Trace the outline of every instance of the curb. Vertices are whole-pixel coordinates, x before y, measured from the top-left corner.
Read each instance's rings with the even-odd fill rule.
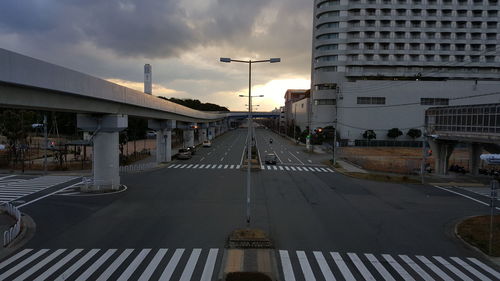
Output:
[[[4,248],[0,248],[0,260],[1,260],[10,255],[22,247],[30,240],[34,237],[36,230],[36,224],[32,218],[28,215],[22,212],[21,217],[21,232],[8,246]]]
[[[480,249],[464,240],[458,233],[457,229],[459,224],[468,219],[471,218],[477,217],[479,215],[474,215],[476,216],[469,216],[464,218],[459,221],[454,225],[453,232],[455,236],[458,240],[462,242],[463,245],[479,254],[484,258],[488,260],[495,265],[500,268],[500,257],[494,257],[490,256],[482,251]]]

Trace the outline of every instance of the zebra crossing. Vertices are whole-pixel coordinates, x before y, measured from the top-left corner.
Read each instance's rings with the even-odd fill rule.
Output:
[[[444,280],[448,281],[457,280],[481,280],[485,281],[492,280],[500,280],[500,273],[491,267],[475,258],[444,257],[436,256],[429,257],[418,255],[413,256],[407,255],[372,254],[367,252],[363,254],[314,251],[310,252],[279,250],[278,253],[284,281],[346,280],[350,281],[363,280],[385,280],[389,281],[402,280],[408,280],[412,281],[419,280]]]
[[[147,248],[139,249],[23,249],[0,263],[0,280],[79,280],[179,280],[183,281],[194,280],[208,281],[217,279],[224,250],[216,248],[203,249],[199,248],[188,249],[182,248],[162,248],[156,249]],[[314,251],[299,251],[277,250],[276,255],[279,268],[280,280],[286,281],[347,280],[426,280],[500,280],[500,273],[488,265],[475,258],[467,258],[434,256],[430,257],[415,255],[364,254]]]
[[[210,281],[215,279],[216,273],[216,263],[222,259],[222,251],[214,248],[204,250],[200,248],[188,249],[181,248],[173,249],[162,248],[158,249],[58,249],[54,250],[46,249],[24,249],[0,263],[0,280],[34,280],[38,281],[49,280],[74,280],[78,281],[89,280],[179,280],[183,281],[194,280]]]
[[[78,178],[73,176],[45,176],[29,179],[20,179],[12,177],[7,176],[0,178],[0,204],[8,202],[14,201],[20,198],[46,189],[55,186],[72,180]]]
[[[295,165],[297,166],[289,165],[261,165],[261,170],[272,171],[279,171],[302,172],[312,172],[331,173],[335,172],[330,168],[322,166],[303,166]],[[240,169],[241,165],[229,164],[172,164],[166,168],[173,169],[217,169],[221,170],[226,169]]]

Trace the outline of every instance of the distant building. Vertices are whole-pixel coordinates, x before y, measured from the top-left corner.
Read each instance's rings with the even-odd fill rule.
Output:
[[[292,106],[293,113],[292,118],[292,126],[298,127],[300,129],[300,133],[307,129],[309,125],[309,107],[310,101],[309,94],[308,96],[304,98],[293,103]],[[290,134],[293,134],[293,130],[292,133]],[[298,135],[295,136],[298,137]]]
[[[306,98],[310,96],[310,90],[306,89],[291,89],[287,90],[284,97],[285,99],[284,113],[285,123],[285,134],[289,131],[291,126],[293,126],[294,112],[295,107],[294,109],[293,103]]]
[[[377,139],[385,139],[388,129],[396,127],[405,132],[412,128],[423,128],[425,110],[431,106],[488,103],[498,103],[500,95],[491,94],[500,91],[500,28],[499,23],[500,6],[497,0],[314,0],[314,9],[311,90],[311,129],[335,124],[337,118],[338,130],[342,139],[352,140],[361,139],[364,131],[370,129],[377,133]],[[404,135],[400,139],[409,138]]]

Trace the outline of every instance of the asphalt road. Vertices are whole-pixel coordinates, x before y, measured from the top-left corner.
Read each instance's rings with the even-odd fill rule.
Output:
[[[252,173],[252,226],[266,230],[274,240],[281,262],[279,266],[285,280],[328,280],[324,265],[318,257],[319,252],[329,257],[326,262],[338,280],[349,279],[340,259],[345,262],[357,281],[366,276],[350,253],[358,254],[376,280],[382,280],[386,273],[378,271],[370,253],[384,262],[387,272],[397,280],[408,279],[381,253],[395,257],[406,271],[412,271],[410,263],[403,262],[400,255],[407,255],[417,261],[420,256],[473,257],[487,263],[480,255],[461,244],[452,234],[454,222],[468,216],[488,213],[488,208],[468,199],[431,186],[374,182],[350,178],[337,173],[324,170],[288,169],[266,169]],[[238,129],[227,133],[215,140],[211,148],[200,148],[192,159],[176,161],[167,167],[147,172],[122,175],[122,181],[128,188],[126,192],[110,195],[86,196],[52,196],[23,208],[37,223],[37,232],[33,239],[25,245],[25,249],[51,249],[46,255],[57,249],[87,249],[79,257],[91,249],[120,250],[108,254],[110,261],[101,261],[104,265],[89,276],[91,280],[113,267],[111,262],[117,260],[127,264],[132,263],[132,257],[143,257],[144,261],[129,280],[136,280],[141,272],[147,272],[146,266],[155,260],[152,254],[143,253],[148,249],[158,255],[162,255],[161,249],[170,249],[158,266],[172,269],[172,280],[190,280],[191,276],[204,276],[206,264],[211,264],[217,273],[226,238],[233,229],[245,227],[245,172],[238,169],[247,138],[245,129]],[[327,155],[319,156],[306,153],[303,148],[267,130],[256,129],[259,153],[276,153],[280,159],[279,167],[324,167],[321,162],[328,159]],[[167,265],[167,260],[174,260],[181,249],[179,268]],[[433,259],[448,276],[455,276],[453,270]],[[109,278],[114,279],[128,267],[121,265]],[[484,279],[462,269],[463,274],[473,280]],[[428,267],[429,276],[436,280],[441,275]],[[162,272],[155,270],[152,274],[158,279]],[[89,259],[95,262],[99,261],[97,254]],[[68,268],[53,271],[54,276]],[[415,278],[422,277],[414,272],[410,274]],[[134,249],[134,255],[123,249]],[[420,262],[422,268],[430,263]],[[475,265],[476,270],[483,269]],[[83,273],[83,268],[76,272]]]

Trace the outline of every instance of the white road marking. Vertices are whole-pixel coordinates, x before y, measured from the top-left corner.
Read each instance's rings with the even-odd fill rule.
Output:
[[[212,280],[213,273],[217,257],[218,251],[218,249],[210,249],[209,252],[203,271],[200,281],[208,281]]]
[[[26,271],[21,275],[14,279],[16,281],[20,281],[24,280],[40,269],[51,261],[58,256],[63,253],[66,249],[59,249],[54,252],[44,259],[35,265],[32,266]]]
[[[193,169],[199,168],[197,167],[201,164],[197,164],[193,166]]]
[[[116,270],[126,259],[134,250],[132,249],[125,249],[113,262],[97,279],[97,281],[103,281],[108,280],[111,276]]]
[[[239,169],[240,167],[240,165],[236,165],[236,169]]]
[[[279,169],[282,170],[283,170],[283,167],[282,166],[278,166]]]
[[[159,279],[160,280],[162,280],[169,281],[181,257],[185,249],[177,249],[174,253]]]
[[[75,249],[47,270],[42,274],[37,277],[34,281],[43,281],[45,280],[51,275],[63,266],[70,260],[72,259],[82,251],[84,250],[82,249]]]
[[[331,255],[334,260],[334,261],[344,277],[346,281],[356,281],[356,279],[354,277],[338,252],[330,252]]]
[[[227,169],[229,165],[225,165],[224,168],[225,169]]]
[[[46,253],[50,249],[44,249],[40,250],[28,258],[17,264],[13,267],[7,271],[0,275],[0,280],[6,280],[6,278],[33,261],[34,260]]]
[[[458,195],[476,202],[486,206],[489,206],[489,204],[474,198],[461,193],[450,190],[449,189],[438,186],[433,186],[435,187],[442,190],[447,191],[454,194]],[[495,208],[498,210],[500,210],[500,208],[498,207]]]
[[[289,154],[299,161],[301,164],[304,164],[300,159],[290,152],[289,153]]]
[[[353,253],[346,253],[359,271],[365,280],[376,280],[369,271],[358,256],[357,254]]]
[[[193,250],[190,256],[182,274],[180,278],[180,281],[190,281],[195,268],[197,262],[201,252],[201,249],[193,249]]]
[[[451,278],[435,265],[425,257],[423,256],[416,256],[418,259],[428,267],[441,278],[446,281],[453,281],[453,279]]]
[[[301,268],[305,278],[305,280],[311,281],[315,281],[316,279],[313,273],[306,255],[305,255],[304,251],[296,251],[296,252],[299,262]]]
[[[473,267],[468,264],[464,261],[457,257],[451,257],[451,259],[468,271],[483,281],[490,281],[492,280],[481,273]]]
[[[159,250],[142,274],[139,278],[139,280],[149,280],[150,278],[153,274],[159,264],[167,252],[169,250],[167,249],[161,248],[163,249],[159,249]]]
[[[127,281],[130,277],[140,265],[142,262],[144,260],[151,250],[152,249],[143,249],[136,257],[128,266],[118,279],[118,281]]]
[[[296,171],[295,167],[291,166],[290,168],[294,171]]]
[[[288,171],[289,171],[291,170],[287,167],[289,166],[284,166],[284,168]]]
[[[472,262],[478,266],[482,269],[486,271],[492,275],[496,277],[494,278],[500,279],[500,273],[491,268],[475,258],[468,258],[468,260]]]
[[[86,280],[103,264],[118,250],[116,249],[109,249],[101,256],[76,279],[76,281],[82,281]]]
[[[365,255],[370,262],[376,269],[385,280],[390,281],[396,281],[384,267],[377,259],[373,254],[365,254]]]
[[[294,276],[293,270],[288,252],[288,251],[283,250],[279,250],[280,258],[282,265],[284,276],[285,281],[294,281],[296,280]]]
[[[435,259],[453,273],[460,278],[465,281],[471,281],[473,280],[459,270],[454,266],[443,258],[439,256],[434,256],[434,260]]]
[[[98,252],[101,251],[98,249],[92,249],[87,253],[69,268],[60,275],[59,276],[56,280],[58,281],[62,281],[66,280],[76,271],[84,264],[90,259]]]
[[[220,159],[221,163],[224,159],[224,157],[223,157]]]
[[[405,280],[415,281],[415,279],[411,277],[411,276],[395,259],[391,256],[387,254],[383,254],[382,256],[399,274]]]
[[[199,161],[201,162],[202,161],[206,158],[204,157],[202,157]]]
[[[314,251],[313,253],[320,268],[321,272],[322,272],[325,279],[325,281],[336,281],[336,280],[330,268],[327,263],[325,258],[322,253],[318,251]]]
[[[426,281],[433,281],[434,279],[417,264],[410,258],[406,255],[399,255],[400,258],[405,262]]]
[[[230,165],[230,169],[233,169],[235,165]]]
[[[306,160],[310,163],[312,163],[312,161],[310,160]]]

